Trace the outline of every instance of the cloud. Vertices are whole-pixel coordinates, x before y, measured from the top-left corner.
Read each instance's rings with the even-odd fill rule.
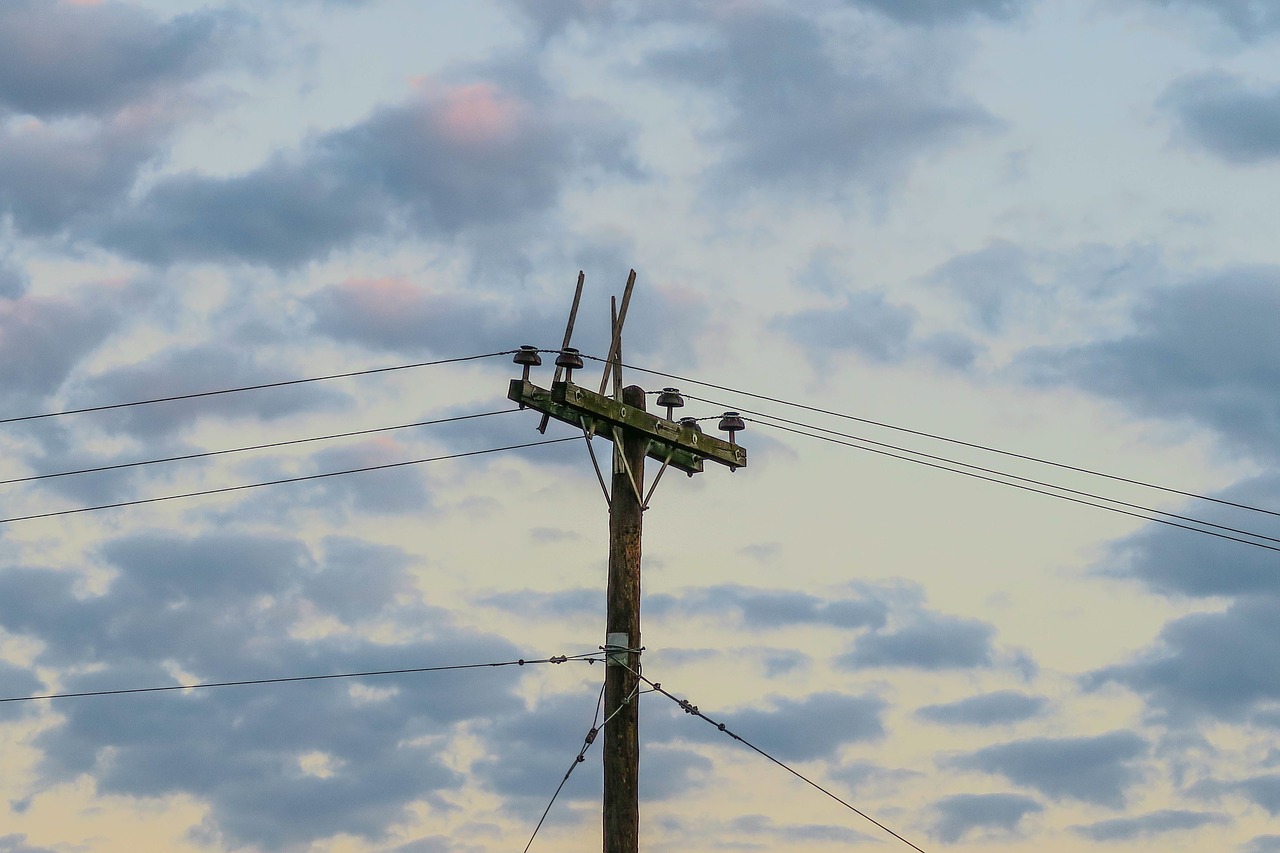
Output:
[[[825,364],[830,358],[844,352],[854,352],[873,362],[890,363],[901,361],[906,354],[916,319],[915,309],[888,303],[883,292],[860,292],[847,295],[841,305],[804,311],[775,318],[770,323],[771,328],[782,333],[804,349],[805,354],[817,365]]]
[[[1232,29],[1244,40],[1251,41],[1280,28],[1280,9],[1272,4],[1255,0],[1150,0],[1160,5],[1172,8],[1199,9],[1208,12]]]
[[[1280,853],[1280,835],[1261,835],[1253,838],[1245,846],[1241,848],[1242,853]]]
[[[559,318],[528,311],[514,311],[509,301],[469,293],[437,292],[402,279],[351,280],[322,289],[306,301],[315,315],[315,330],[335,340],[359,344],[373,350],[412,353],[459,354],[510,349],[519,344],[543,339]]]
[[[845,0],[853,5],[872,9],[902,23],[918,25],[951,24],[977,17],[983,17],[999,21],[1014,18],[1027,4],[1026,0]]]
[[[111,404],[283,381],[293,378],[272,361],[269,365],[241,347],[218,343],[168,348],[147,359],[131,365],[111,368],[76,382],[76,398],[88,405]],[[312,384],[252,391],[128,408],[105,414],[102,421],[111,429],[154,441],[180,431],[203,418],[273,420],[319,409],[332,408],[346,400],[345,394]]]
[[[246,262],[285,268],[323,257],[360,239],[402,230],[423,237],[449,238],[473,228],[493,229],[551,209],[572,174],[598,169],[617,173],[632,170],[629,148],[618,121],[597,103],[560,98],[513,75],[511,84],[490,78],[457,85],[427,80],[413,97],[397,105],[380,108],[355,126],[322,134],[242,175],[218,178],[191,173],[162,178],[143,198],[104,227],[100,236],[104,244],[141,260],[157,263],[180,261]]]
[[[11,698],[35,695],[44,692],[44,684],[36,673],[26,667],[16,665],[0,659],[0,689],[4,691],[1,698]],[[11,721],[35,712],[37,708],[34,702],[7,702],[0,705],[0,723]]]
[[[836,62],[821,24],[796,12],[754,3],[712,5],[693,47],[669,49],[649,55],[646,66],[663,77],[703,88],[724,99],[730,113],[712,140],[726,152],[716,179],[721,191],[734,192],[762,187],[789,192],[816,190],[826,192],[853,186],[882,191],[896,183],[919,156],[949,144],[965,132],[994,124],[985,112],[948,92],[935,55],[927,63],[910,54],[853,68]]]
[[[0,385],[3,389],[2,397],[15,414],[35,414],[23,409],[34,408],[42,400],[60,388],[77,365],[119,327],[123,315],[121,308],[113,299],[118,293],[113,287],[82,288],[71,297],[46,297],[29,294],[14,299],[0,300]]]
[[[1193,830],[1206,825],[1228,823],[1229,819],[1223,814],[1177,810],[1161,810],[1136,817],[1117,818],[1086,825],[1073,826],[1072,830],[1078,834],[1097,842],[1129,841],[1179,831]]]
[[[38,847],[27,843],[27,836],[23,834],[9,834],[0,837],[0,853],[57,853],[52,848]]]
[[[1276,598],[1258,596],[1235,601],[1224,612],[1196,613],[1173,620],[1162,628],[1157,644],[1132,662],[1109,666],[1087,674],[1083,683],[1092,690],[1106,683],[1115,682],[1141,695],[1151,709],[1167,720],[1186,721],[1207,718],[1236,722],[1280,699],[1280,627],[1275,620]]]
[[[0,120],[0,214],[9,214],[20,231],[38,235],[52,235],[75,223],[85,223],[109,210],[128,193],[143,166],[154,158],[173,127],[172,117],[164,114],[122,114],[104,122],[85,120],[46,122],[36,119]]]
[[[571,616],[603,613],[605,605],[604,593],[601,589],[577,588],[547,593],[527,589],[493,594],[479,599],[479,604],[504,610],[516,614],[563,618]]]
[[[874,740],[883,736],[884,730],[880,717],[888,703],[870,693],[858,696],[824,691],[798,700],[774,697],[769,700],[772,709],[750,708],[721,712],[703,710],[707,714],[759,748],[784,761],[832,760],[844,744]],[[713,737],[724,737],[702,720],[690,718],[684,711],[672,705],[669,713],[649,719],[645,724],[657,743],[679,738],[705,741]]]
[[[1257,776],[1239,781],[1232,786],[1250,800],[1264,809],[1273,817],[1280,815],[1280,774],[1270,774]]]
[[[1055,800],[1068,799],[1114,808],[1123,808],[1127,789],[1141,778],[1141,770],[1133,764],[1148,753],[1148,741],[1133,733],[1118,731],[1094,737],[1034,738],[986,747],[970,754],[951,759],[948,763],[957,768],[1002,775],[1014,783],[1031,788]]]
[[[1110,577],[1136,579],[1151,589],[1164,595],[1202,597],[1280,594],[1280,574],[1275,571],[1274,551],[1244,546],[1206,536],[1196,536],[1166,525],[1152,525],[1112,545],[1110,554],[1097,569],[1098,574]],[[1238,483],[1210,496],[1221,500],[1261,508],[1280,505],[1280,476],[1266,475]],[[1194,509],[1195,517],[1239,530],[1268,530],[1261,516],[1221,505],[1201,504]]]
[[[191,82],[231,57],[249,22],[234,12],[201,11],[164,20],[136,6],[118,2],[98,4],[39,0],[10,0],[0,6],[0,107],[42,117],[111,112],[157,92]]]
[[[686,590],[676,594],[654,594],[646,600],[647,612],[659,616],[674,613],[684,615],[736,613],[746,627],[755,630],[801,625],[821,625],[849,629],[884,625],[888,611],[887,603],[876,598],[869,589],[858,597],[839,598],[823,597],[791,590],[774,590],[736,585],[717,585],[701,589]]]
[[[1182,286],[1150,291],[1141,296],[1132,316],[1133,331],[1120,337],[1073,346],[1032,349],[1022,356],[1021,363],[1033,380],[1045,385],[1070,385],[1123,402],[1144,415],[1167,418],[1189,418],[1215,430],[1229,441],[1270,459],[1280,445],[1280,353],[1272,346],[1273,330],[1268,319],[1280,310],[1280,267],[1267,266],[1232,270],[1200,278]]]
[[[896,630],[866,634],[856,641],[852,650],[836,659],[839,664],[850,669],[877,667],[906,667],[934,671],[940,670],[992,666],[995,659],[992,644],[995,629],[986,622],[939,614],[921,613],[912,622]]]
[[[13,263],[6,258],[0,258],[0,299],[17,299],[26,293],[29,283],[29,276],[23,268]]]
[[[521,654],[506,641],[458,626],[446,612],[418,604],[403,553],[346,539],[330,540],[320,552],[285,537],[220,533],[196,536],[150,533],[116,539],[101,548],[100,562],[112,575],[104,590],[90,593],[79,588],[79,572],[26,567],[0,570],[0,628],[41,644],[35,663],[58,676],[57,688],[74,691],[175,684],[177,677],[222,681],[517,659]],[[206,805],[211,825],[226,845],[270,849],[301,845],[342,833],[377,839],[416,802],[430,802],[463,781],[442,757],[453,724],[522,708],[515,678],[487,670],[349,681],[328,681],[165,694],[143,703],[108,699],[62,703],[58,720],[35,738],[42,786],[90,775],[99,793],[149,798],[183,793]],[[380,643],[365,637],[367,626],[395,627],[404,640]]]
[[[1015,723],[1032,717],[1043,711],[1047,703],[1045,697],[1031,696],[1015,691],[1006,690],[973,696],[955,702],[925,706],[916,711],[916,717],[941,724],[985,726]]]
[[[1280,87],[1254,87],[1239,77],[1218,72],[1185,77],[1169,86],[1161,100],[1161,105],[1173,113],[1182,135],[1187,141],[1232,164],[1247,165],[1273,162],[1280,158]],[[1280,23],[1280,12],[1275,19]]]
[[[830,843],[848,845],[866,844],[873,840],[867,835],[844,826],[821,824],[778,823],[767,815],[751,814],[734,818],[725,828],[727,832],[740,833],[757,845],[764,838],[774,838],[777,845],[793,846],[800,842]]]
[[[996,831],[1004,835],[1015,835],[1023,818],[1030,814],[1042,812],[1045,808],[1030,797],[1013,794],[996,793],[992,794],[964,794],[947,797],[934,804],[934,809],[940,814],[932,833],[946,844],[955,844],[974,830]]]

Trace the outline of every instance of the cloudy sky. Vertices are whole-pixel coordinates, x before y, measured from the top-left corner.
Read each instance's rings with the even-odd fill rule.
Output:
[[[535,416],[505,403],[509,355],[47,419],[29,415],[558,344],[578,270],[588,282],[574,342],[603,356],[610,298],[638,271],[625,344],[628,363],[688,379],[630,370],[629,382],[690,393],[686,416],[749,411],[747,469],[663,478],[645,520],[645,675],[927,850],[1280,850],[1280,265],[1274,230],[1280,183],[1280,6],[1263,0],[481,0],[294,0],[265,4],[176,0],[8,0],[0,5],[0,439],[0,698],[510,660],[592,652],[602,643],[607,511],[581,440],[94,512],[15,518],[539,442]],[[290,850],[481,853],[522,849],[593,721],[602,667],[576,663],[133,695],[0,703],[0,853]],[[657,852],[908,848],[654,693],[641,697],[643,847]],[[599,753],[591,751],[554,806],[533,850],[599,849]],[[279,446],[146,466],[110,466],[266,444]]]

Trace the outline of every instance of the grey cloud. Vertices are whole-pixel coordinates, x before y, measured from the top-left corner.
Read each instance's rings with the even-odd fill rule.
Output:
[[[530,590],[513,591],[494,594],[479,599],[479,603],[513,613],[551,616],[562,618],[578,615],[597,614],[604,612],[604,597],[601,589],[577,588],[547,593]]]
[[[293,152],[279,155],[249,173],[224,179],[191,174],[163,178],[143,199],[103,228],[104,243],[142,260],[161,263],[181,260],[240,261],[288,268],[367,238],[402,229],[428,237],[452,237],[471,227],[491,229],[552,207],[571,173],[580,169],[625,172],[631,169],[628,144],[617,123],[599,104],[561,99],[543,87],[509,74],[510,80],[483,80],[463,85],[430,87],[402,104],[381,108],[359,124],[312,139]]]
[[[542,340],[561,318],[526,311],[517,312],[506,302],[471,294],[433,292],[404,280],[352,281],[325,288],[308,299],[308,306],[315,312],[315,330],[336,340],[357,343],[371,349],[407,353],[457,354],[510,349],[523,343]]]
[[[1207,825],[1228,823],[1229,819],[1223,814],[1177,810],[1162,810],[1135,817],[1119,818],[1101,821],[1091,824],[1071,827],[1074,832],[1092,840],[1101,842],[1126,841],[1179,831],[1193,830]]]
[[[1269,815],[1273,817],[1280,815],[1280,774],[1271,774],[1252,777],[1235,783],[1232,787],[1251,801],[1266,810]]]
[[[983,17],[995,20],[1007,20],[1016,16],[1028,3],[1024,0],[846,0],[853,5],[873,9],[900,22],[919,25],[927,25],[960,22],[973,17]]]
[[[1038,286],[1032,275],[1030,254],[1023,248],[1007,241],[997,240],[977,251],[956,256],[936,268],[928,276],[929,283],[948,291],[965,304],[985,331],[996,331],[1003,327],[1010,302],[1020,294],[1035,290]]]
[[[995,660],[992,641],[995,631],[993,627],[981,621],[938,614],[921,614],[912,622],[896,630],[866,634],[856,641],[852,650],[836,659],[840,665],[854,669],[873,667],[907,667],[934,671],[939,670],[992,666]]]
[[[1045,808],[1030,797],[1014,794],[996,793],[992,794],[964,794],[947,797],[935,803],[934,809],[940,814],[933,830],[935,836],[945,843],[952,844],[956,843],[975,830],[996,831],[1005,835],[1015,835],[1020,823],[1027,815],[1042,812]]]
[[[821,824],[778,823],[767,815],[753,814],[738,817],[729,822],[726,829],[731,832],[740,833],[755,842],[765,838],[775,839],[777,843],[792,847],[798,842],[812,842],[850,845],[865,844],[872,840],[869,836],[844,826]]]
[[[1243,853],[1280,853],[1280,835],[1261,835],[1253,838],[1245,845],[1241,849]]]
[[[313,473],[322,474],[338,471],[358,471],[349,475],[322,479],[314,483],[311,502],[322,505],[330,510],[337,506],[360,512],[383,515],[428,511],[431,507],[432,497],[425,484],[423,467],[419,465],[402,465],[381,470],[363,471],[359,469],[402,463],[429,456],[393,439],[382,439],[320,451],[313,455]]]
[[[1217,17],[1226,25],[1234,30],[1242,39],[1253,40],[1280,27],[1280,9],[1272,4],[1255,0],[1150,0],[1160,5],[1176,9],[1202,9]]]
[[[1280,575],[1275,569],[1274,552],[1239,546],[1162,525],[1152,526],[1113,544],[1110,555],[1096,570],[1103,576],[1135,579],[1163,595],[1200,597],[1280,594]],[[1269,475],[1238,483],[1213,495],[1217,499],[1262,508],[1280,505],[1280,477]],[[1256,513],[1247,518],[1240,510],[1218,505],[1203,504],[1195,510],[1195,516],[1213,523],[1275,535]]]
[[[29,0],[9,0],[0,7],[0,105],[23,113],[44,116],[111,111],[163,88],[190,81],[228,58],[249,22],[237,13],[204,11],[162,20],[140,8],[123,3],[88,4]]]
[[[1044,697],[1032,696],[1015,691],[998,691],[970,697],[955,702],[925,706],[916,711],[916,716],[929,721],[946,724],[986,726],[1012,723],[1031,718],[1043,711],[1048,702]]]
[[[1280,86],[1265,88],[1250,85],[1238,77],[1220,73],[1211,73],[1182,79],[1171,85],[1160,102],[1174,114],[1181,132],[1187,140],[1230,163],[1245,165],[1272,162],[1280,158]]]
[[[733,112],[716,140],[729,151],[718,179],[721,188],[732,192],[763,186],[775,189],[829,192],[853,185],[882,191],[897,181],[919,155],[952,142],[961,132],[993,124],[986,112],[946,92],[946,85],[930,76],[937,62],[921,63],[908,58],[871,67],[850,70],[835,63],[820,24],[795,12],[753,3],[722,7],[704,23],[710,38],[702,38],[697,48],[677,49],[649,56],[648,67],[667,77],[723,93]],[[888,68],[913,68],[918,77],[893,75]]]
[[[3,693],[1,698],[12,698],[36,695],[44,691],[44,685],[40,678],[30,669],[0,659],[0,689]],[[36,711],[37,707],[35,702],[7,702],[0,705],[0,723],[12,721]]]
[[[617,3],[607,0],[509,0],[509,4],[517,10],[523,20],[532,26],[539,40],[543,42],[562,33],[575,23],[596,27],[611,24],[621,17],[622,11]]]
[[[0,853],[57,853],[52,848],[38,847],[27,843],[27,836],[23,834],[9,834],[0,837]]]
[[[811,660],[810,656],[794,650],[769,650],[761,652],[760,658],[766,677],[771,678],[777,678],[808,666]]]
[[[912,770],[888,768],[865,762],[854,762],[828,771],[829,776],[847,786],[850,793],[857,793],[867,786],[894,787],[900,782],[920,777],[925,774]]]
[[[534,707],[490,721],[483,730],[488,741],[503,747],[472,763],[471,773],[488,788],[512,800],[512,809],[535,820],[545,806],[545,799],[565,775],[592,724],[592,710],[597,702],[597,691],[588,693],[558,694],[544,698]],[[588,800],[599,795],[603,786],[602,769],[599,761],[588,761],[577,767],[560,795],[565,801]]]
[[[78,592],[78,572],[15,567],[0,571],[0,628],[40,643],[37,664],[61,672],[59,689],[88,690],[173,684],[172,666],[203,680],[270,678],[516,659],[521,653],[504,640],[460,627],[444,612],[417,602],[402,553],[348,540],[330,539],[320,555],[284,537],[215,534],[189,538],[170,534],[140,534],[113,541],[102,548],[102,562],[115,575],[101,593]],[[445,735],[458,722],[522,709],[514,680],[470,671],[423,677],[407,676],[167,694],[146,702],[114,701],[66,705],[59,721],[36,738],[43,784],[53,784],[88,773],[101,793],[145,797],[185,794],[207,805],[211,824],[229,845],[277,850],[344,833],[376,840],[408,807],[462,781],[441,759]],[[366,639],[353,629],[369,620],[413,633],[413,639],[383,644]],[[295,633],[314,619],[336,620],[341,629],[303,640]],[[307,757],[320,760],[319,773],[308,769]],[[98,671],[76,671],[89,664],[100,664]]]
[[[122,318],[119,306],[111,304],[109,291],[83,289],[75,299],[29,295],[12,300],[0,301],[0,386],[4,387],[3,400],[18,414],[36,413],[21,411],[35,406],[40,400],[58,389],[81,360],[99,346],[118,326]]]
[[[874,362],[889,363],[900,361],[906,354],[917,315],[913,309],[889,303],[882,292],[861,292],[847,295],[842,305],[804,311],[777,318],[769,324],[803,348],[810,360],[820,365],[829,357],[840,352],[855,352]]]
[[[735,585],[718,585],[713,587],[683,591],[678,594],[657,594],[650,596],[647,602],[649,611],[656,615],[737,612],[745,626],[753,629],[776,628],[794,625],[822,625],[850,629],[881,626],[885,623],[889,605],[869,593],[859,597],[825,598],[791,590],[771,590]]]
[[[1223,612],[1197,613],[1179,618],[1163,626],[1158,643],[1132,662],[1110,666],[1088,674],[1083,681],[1088,689],[1112,682],[1120,684],[1142,696],[1151,709],[1167,720],[1182,721],[1206,718],[1234,721],[1246,718],[1250,712],[1280,700],[1280,626],[1275,618],[1276,598],[1259,596],[1235,601]]]
[[[1280,444],[1280,354],[1273,345],[1274,333],[1272,318],[1280,312],[1280,267],[1260,267],[1227,272],[1178,287],[1145,293],[1133,315],[1134,331],[1126,336],[1076,346],[1031,350],[1022,357],[1022,364],[1036,381],[1051,385],[1069,384],[1126,403],[1144,415],[1169,418],[1190,418],[1212,428],[1232,442],[1269,458]]]
[[[293,377],[282,372],[278,366],[268,366],[241,348],[215,343],[167,349],[140,363],[110,369],[77,382],[76,397],[88,405],[116,403],[289,380]],[[204,418],[272,420],[318,409],[334,408],[346,399],[340,392],[313,384],[276,388],[264,393],[249,392],[186,400],[179,404],[162,404],[130,408],[105,414],[103,422],[112,428],[153,441],[168,436]]]
[[[24,269],[5,258],[0,258],[0,298],[7,299],[17,299],[26,293],[29,282],[29,277]]]
[[[784,761],[832,760],[842,745],[879,739],[884,733],[881,717],[887,703],[870,693],[858,696],[824,691],[796,700],[774,697],[770,699],[771,709],[750,708],[721,712],[704,709],[706,713],[761,749]],[[664,715],[654,715],[646,725],[657,742],[678,738],[705,741],[713,736],[724,737],[703,721],[685,718],[687,714],[673,705],[673,711]]]
[[[640,776],[639,793],[643,801],[653,802],[671,799],[705,783],[713,767],[709,759],[691,750],[659,744],[649,744],[642,749],[644,769]]]
[[[1164,284],[1168,277],[1157,249],[1142,245],[1116,247],[1100,244],[1083,244],[1061,252],[1033,252],[1018,244],[997,238],[979,249],[954,256],[929,272],[923,280],[926,285],[942,291],[963,305],[971,323],[987,335],[999,333],[1016,323],[1044,330],[1047,316],[1059,322],[1064,315],[1088,317],[1090,326],[1097,326],[1095,317],[1110,318],[1113,302]],[[955,345],[972,350],[975,345],[962,338]]]
[[[986,747],[968,755],[951,759],[949,763],[954,767],[1002,775],[1014,783],[1031,788],[1055,800],[1068,799],[1119,809],[1125,805],[1127,789],[1141,778],[1141,771],[1134,763],[1148,753],[1148,743],[1136,734],[1120,731],[1093,737],[1039,738],[1018,741]]]

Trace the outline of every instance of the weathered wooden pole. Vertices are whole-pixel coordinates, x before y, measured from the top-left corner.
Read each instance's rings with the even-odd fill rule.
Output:
[[[639,496],[644,494],[644,463],[649,443],[649,436],[637,430],[621,429],[615,442],[609,526],[610,538],[607,589],[607,646],[636,650],[640,649],[641,549],[643,510]],[[638,853],[639,804],[638,799],[639,757],[637,688],[641,657],[638,651],[626,651],[613,659],[627,662],[625,667],[614,661],[605,666],[604,718],[611,720],[604,729],[603,853]],[[641,387],[629,386],[622,391],[622,403],[644,410],[646,397]]]

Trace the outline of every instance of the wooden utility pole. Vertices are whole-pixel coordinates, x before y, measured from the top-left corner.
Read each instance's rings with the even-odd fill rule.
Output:
[[[605,664],[604,719],[616,714],[604,732],[604,761],[603,820],[605,853],[636,853],[638,847],[639,811],[638,797],[639,759],[637,690],[639,685],[641,635],[640,629],[642,505],[636,494],[644,495],[644,461],[649,440],[639,431],[626,431],[615,448],[610,508],[606,646],[624,646],[626,666]],[[628,386],[622,391],[622,404],[644,410],[645,398],[643,388]],[[629,470],[634,473],[636,489],[632,490]]]
[[[722,422],[730,431],[730,442],[704,434],[693,420],[676,421],[650,414],[646,410],[644,389],[636,386],[621,387],[621,330],[635,277],[634,269],[628,279],[621,312],[614,310],[612,342],[600,394],[573,383],[573,370],[584,366],[578,350],[568,348],[569,331],[557,361],[557,373],[549,391],[530,382],[528,369],[541,363],[534,347],[522,347],[514,361],[525,366],[523,378],[510,381],[508,399],[543,413],[542,430],[550,417],[582,430],[590,450],[594,436],[613,440],[611,488],[605,492],[609,505],[609,552],[607,589],[605,690],[604,695],[604,800],[603,807],[604,853],[639,853],[639,763],[638,696],[640,661],[641,546],[643,513],[660,477],[670,467],[691,475],[702,472],[704,460],[712,460],[733,469],[746,465],[746,451],[733,442],[733,431],[743,427],[737,413],[728,413]],[[645,458],[662,462],[649,492],[645,491]],[[583,282],[581,272],[568,327],[571,332]],[[611,375],[614,397],[604,396],[603,389]],[[604,481],[592,449],[591,457],[602,486]]]

